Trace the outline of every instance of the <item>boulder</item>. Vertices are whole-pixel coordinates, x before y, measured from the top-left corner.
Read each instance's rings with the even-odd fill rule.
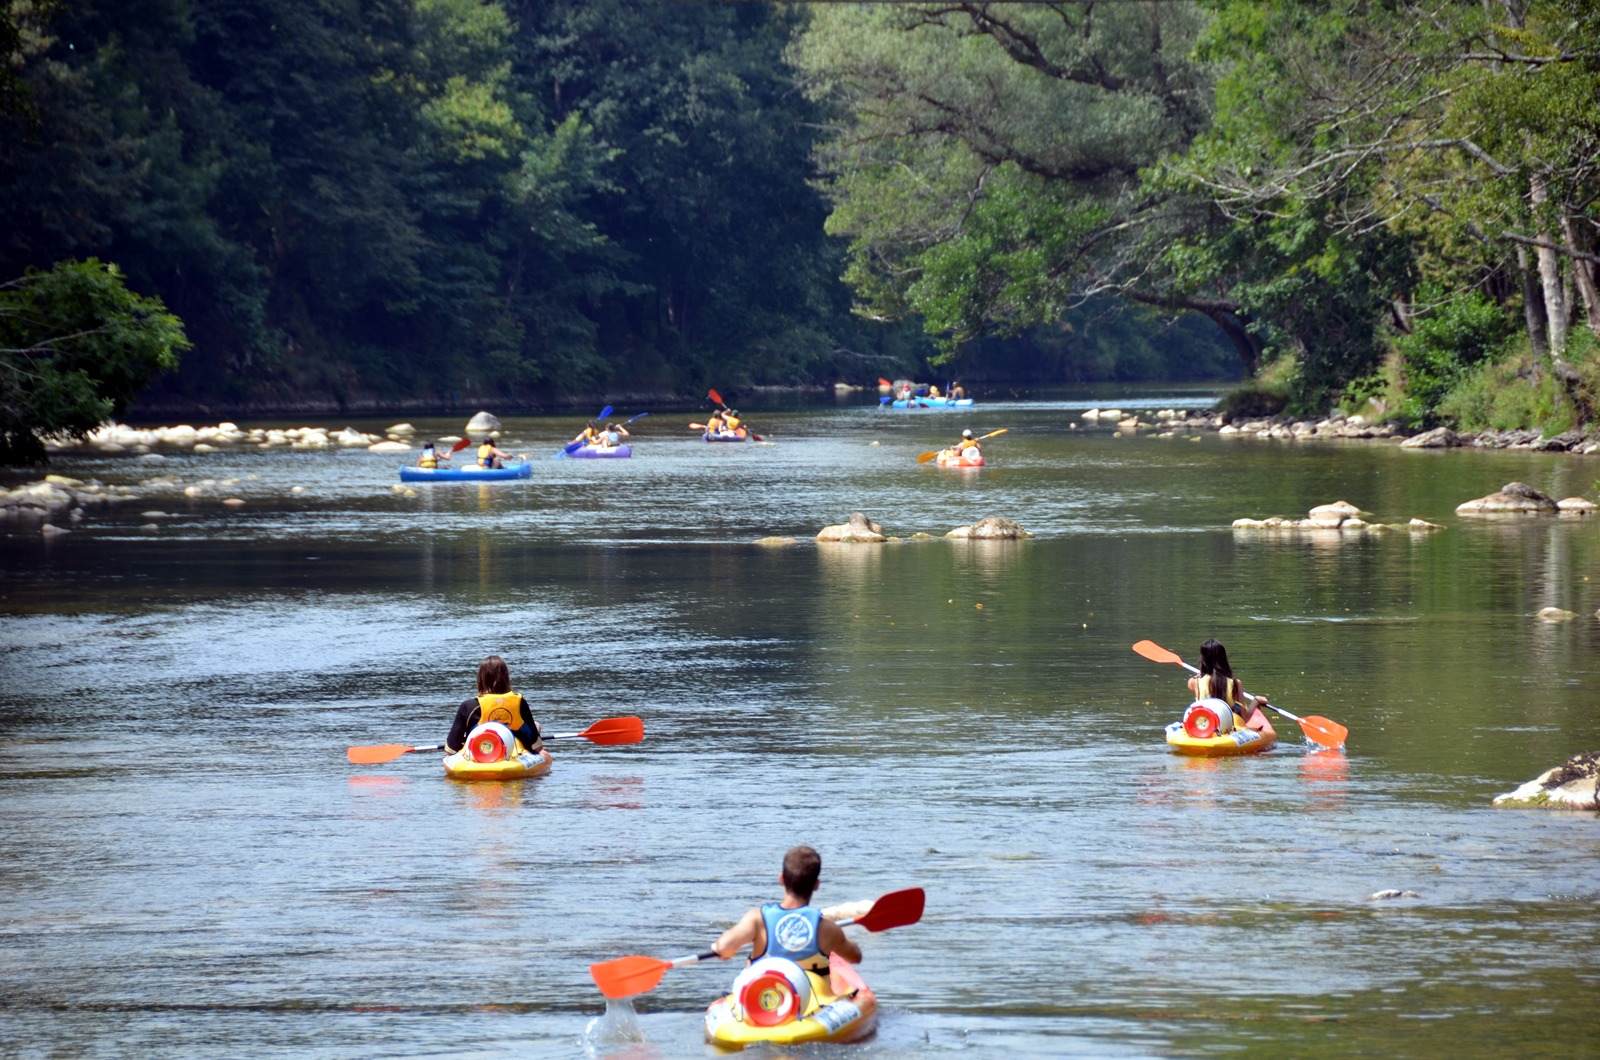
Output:
[[[1581,497],[1574,496],[1563,499],[1557,502],[1559,511],[1563,514],[1573,514],[1582,515],[1589,514],[1595,511],[1597,507],[1595,503]]]
[[[1022,539],[1034,536],[1015,521],[1001,517],[989,516],[969,526],[957,527],[946,534],[946,538],[958,538],[980,540]]]
[[[1451,429],[1447,427],[1440,427],[1414,436],[1400,443],[1402,448],[1446,448],[1460,446],[1462,442],[1459,436]]]
[[[1345,500],[1342,499],[1331,503],[1316,506],[1309,510],[1308,515],[1313,520],[1337,516],[1340,520],[1354,518],[1370,519],[1372,513],[1363,510]]]
[[[851,513],[847,523],[825,527],[816,535],[816,540],[821,541],[867,543],[882,543],[887,541],[887,537],[883,534],[881,525],[871,520],[860,511]]]
[[[1559,512],[1559,506],[1553,498],[1521,482],[1510,482],[1493,494],[1460,504],[1455,510],[1460,514],[1554,514]]]
[[[502,430],[502,425],[497,417],[486,411],[480,411],[471,418],[466,425],[464,431],[468,436],[476,438],[486,435],[493,437],[498,437]]]
[[[392,452],[408,452],[412,448],[408,443],[397,441],[382,441],[367,446],[368,451],[377,453]]]
[[[1554,607],[1546,607],[1537,612],[1537,617],[1544,621],[1553,623],[1570,621],[1575,619],[1579,616],[1574,612]]]
[[[1600,752],[1590,752],[1574,756],[1562,765],[1547,771],[1513,791],[1493,798],[1492,805],[1498,807],[1540,807],[1561,809],[1600,810]]]
[[[768,536],[757,539],[753,544],[763,547],[784,547],[797,544],[798,540],[792,537],[776,536]]]

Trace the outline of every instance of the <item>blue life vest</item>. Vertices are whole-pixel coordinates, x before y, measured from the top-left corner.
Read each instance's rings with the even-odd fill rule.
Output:
[[[761,906],[766,936],[765,956],[785,958],[800,963],[807,959],[821,956],[819,945],[819,928],[822,910],[810,905],[788,910],[775,902]]]

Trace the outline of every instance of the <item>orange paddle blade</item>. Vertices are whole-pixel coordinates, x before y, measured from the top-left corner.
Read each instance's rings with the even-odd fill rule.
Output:
[[[1168,663],[1183,665],[1181,657],[1149,640],[1143,640],[1134,644],[1131,649],[1147,659],[1160,663]]]
[[[581,733],[575,734],[598,744],[619,744],[636,743],[643,740],[644,728],[641,718],[633,716],[604,719],[595,723]]]
[[[1330,748],[1344,746],[1348,736],[1348,729],[1329,719],[1318,716],[1306,716],[1297,719],[1306,737],[1312,741]]]
[[[688,428],[692,430],[705,430],[707,425],[700,423],[694,423],[692,422],[688,424]]]
[[[450,452],[452,455],[465,449],[471,444],[470,438],[464,438],[454,444]]]
[[[397,744],[388,745],[360,746],[349,747],[347,757],[350,762],[356,764],[377,764],[389,762],[397,759],[413,750],[413,745]]]
[[[724,405],[725,403],[718,391],[714,389],[710,389],[708,392],[708,397],[714,402],[719,405]]]
[[[672,962],[640,955],[633,955],[590,965],[590,972],[595,983],[605,997],[612,999],[624,998],[648,992],[657,986],[667,970],[673,967]]]
[[[865,927],[872,933],[917,923],[920,919],[925,905],[925,891],[921,888],[911,888],[887,894],[878,899],[867,913],[855,919],[855,923]]]
[[[938,454],[938,451],[932,451],[931,452],[921,453],[917,458],[918,463],[926,463],[936,458]]]

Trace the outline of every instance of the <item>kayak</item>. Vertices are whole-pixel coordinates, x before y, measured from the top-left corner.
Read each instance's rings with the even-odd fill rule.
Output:
[[[1184,719],[1166,726],[1166,742],[1179,754],[1214,757],[1254,754],[1269,750],[1276,742],[1276,734],[1269,722],[1259,710],[1253,712],[1250,725],[1239,727],[1234,725],[1232,711],[1221,700],[1207,699],[1194,702],[1186,710]],[[1219,729],[1219,724],[1226,724],[1226,729]]]
[[[473,481],[491,481],[525,479],[532,477],[532,465],[523,460],[500,468],[485,468],[474,466],[466,466],[458,468],[424,468],[413,466],[401,466],[399,479],[404,482]]]
[[[748,441],[748,431],[742,428],[732,432],[722,431],[713,433],[708,431],[701,436],[705,442],[743,442]]]
[[[973,403],[973,399],[969,398],[954,399],[942,398],[914,397],[910,399],[895,399],[890,403],[891,407],[899,409],[913,408],[970,407]]]
[[[831,961],[832,977],[842,989],[835,995],[829,976],[821,975],[779,958],[765,958],[751,965],[740,977],[744,986],[712,1003],[705,1012],[705,1037],[717,1046],[734,1050],[761,1043],[790,1045],[813,1042],[848,1042],[865,1036],[874,1029],[878,1008],[875,996],[850,963],[836,957]],[[764,966],[774,969],[751,976]],[[785,964],[788,971],[775,970]],[[796,1010],[785,1015],[786,1007]]]
[[[626,443],[611,447],[585,445],[565,454],[569,458],[584,458],[607,459],[630,458],[632,454],[631,446]]]
[[[529,752],[504,724],[492,722],[474,727],[461,750],[445,757],[442,764],[448,777],[463,781],[503,781],[542,776],[550,771],[554,759],[547,750]]]
[[[941,467],[983,467],[985,463],[981,453],[974,457],[950,454],[948,450],[941,450],[936,458],[937,465]]]

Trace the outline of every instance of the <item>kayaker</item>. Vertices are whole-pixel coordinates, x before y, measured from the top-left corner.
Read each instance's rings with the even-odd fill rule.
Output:
[[[589,421],[584,428],[572,440],[571,444],[593,445],[597,443],[601,433],[595,421]]]
[[[705,433],[711,435],[715,435],[719,433],[723,430],[723,413],[719,410],[714,410],[709,416],[705,425]]]
[[[477,675],[478,695],[464,700],[459,706],[446,741],[446,749],[454,754],[463,747],[468,734],[480,723],[497,721],[508,726],[526,751],[539,752],[543,747],[540,731],[520,694],[511,691],[508,666],[501,656],[492,655],[481,661]]]
[[[1212,637],[1203,642],[1200,651],[1199,674],[1188,679],[1188,687],[1195,700],[1210,698],[1221,699],[1233,709],[1236,726],[1262,731],[1271,731],[1270,723],[1260,708],[1267,703],[1266,697],[1254,696],[1255,705],[1247,705],[1244,700],[1245,694],[1242,684],[1233,674],[1224,645]]]
[[[614,448],[621,444],[621,438],[630,436],[628,431],[622,426],[613,422],[607,425],[605,429],[599,434],[596,444],[605,448]]]
[[[930,384],[928,390],[927,397],[935,399],[940,398],[941,394],[936,384]]]
[[[717,939],[712,948],[722,960],[728,960],[747,944],[752,946],[750,962],[765,956],[788,958],[804,968],[827,974],[827,956],[836,953],[851,964],[861,961],[860,949],[835,922],[822,916],[820,909],[809,904],[820,877],[821,857],[812,847],[802,845],[790,849],[785,856],[780,877],[785,893],[780,901],[751,909]]]
[[[727,433],[737,434],[743,421],[736,410],[729,409],[723,416],[722,430]]]
[[[417,465],[423,468],[437,468],[442,460],[448,462],[449,458],[448,454],[441,457],[437,452],[434,441],[426,441]]]
[[[975,437],[971,429],[964,429],[961,440],[946,450],[952,458],[962,458],[975,459],[981,455],[981,449],[980,440]]]
[[[509,458],[513,455],[501,450],[496,446],[491,438],[485,437],[477,450],[478,466],[482,468],[503,468],[505,459]]]
[[[965,390],[958,381],[952,384],[948,397],[952,400],[960,400],[966,398]]]

